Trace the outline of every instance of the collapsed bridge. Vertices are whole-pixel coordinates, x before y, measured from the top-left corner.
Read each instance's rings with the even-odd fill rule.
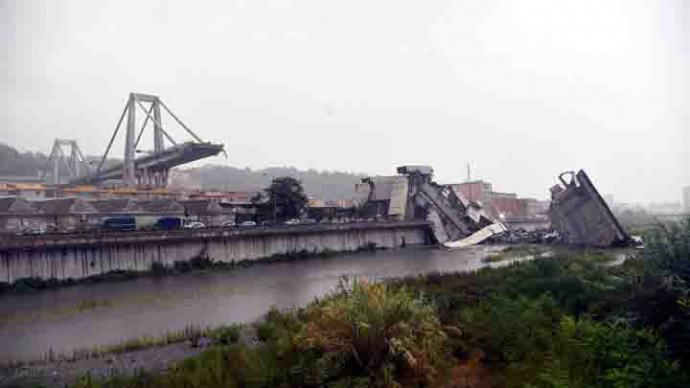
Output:
[[[408,221],[413,220],[425,219],[431,223],[434,236],[439,243],[461,240],[491,225],[500,225],[495,230],[499,233],[506,229],[500,223],[496,223],[488,216],[479,203],[469,201],[461,195],[447,186],[438,184],[433,181],[433,169],[429,166],[402,166],[397,169],[398,175],[394,176],[374,177],[364,178],[361,184],[357,186],[358,201],[365,212],[372,214],[383,214],[388,218]]]
[[[360,207],[367,216],[382,215],[388,218],[408,221],[413,220],[426,220],[430,222],[434,236],[438,242],[449,248],[455,248],[475,244],[494,236],[507,232],[505,225],[492,219],[484,210],[481,203],[467,200],[461,193],[453,190],[451,186],[438,184],[433,181],[433,169],[428,166],[403,166],[396,169],[399,175],[370,177],[363,179],[356,189]],[[559,176],[560,184],[551,188],[551,201],[548,214],[552,229],[556,232],[558,241],[572,245],[605,247],[630,245],[633,241],[611,211],[585,172],[581,170],[577,173],[570,171],[563,173]]]
[[[86,184],[97,184],[108,180],[121,179],[125,186],[135,186],[166,187],[168,180],[169,170],[174,167],[224,152],[224,145],[204,141],[176,116],[158,96],[139,93],[130,93],[128,100],[103,155],[94,171],[90,171],[84,176],[72,176],[69,181],[69,185]],[[127,115],[125,139],[124,157],[122,162],[112,163],[106,167],[106,160],[123,122]],[[180,143],[176,142],[163,125],[162,116],[164,110],[194,140]],[[137,150],[147,126],[153,128],[153,150],[149,152]],[[144,113],[144,120],[137,134],[137,109]],[[137,152],[147,153],[143,156],[135,157]],[[171,144],[166,145],[166,140]]]
[[[572,171],[563,172],[558,177],[560,184],[555,185],[550,189],[552,198],[549,210],[549,216],[552,226],[562,237],[565,243],[575,245],[596,246],[600,247],[615,246],[624,246],[632,243],[632,239],[618,221],[585,172],[581,170],[576,173]]]

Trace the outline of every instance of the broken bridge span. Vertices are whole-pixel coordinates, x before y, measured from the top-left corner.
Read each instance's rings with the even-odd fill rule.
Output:
[[[169,170],[174,167],[224,152],[224,144],[216,144],[204,141],[185,124],[158,96],[140,93],[130,93],[128,100],[107,146],[95,170],[83,176],[75,176],[69,181],[69,185],[90,184],[98,184],[108,180],[121,179],[124,185],[130,187],[136,186],[163,187],[167,185]],[[127,116],[126,125],[124,156],[123,161],[108,166],[104,165],[124,120]],[[178,143],[163,126],[162,115],[164,111],[194,140]],[[153,150],[144,156],[136,157],[137,149],[147,128],[153,126]],[[144,114],[144,119],[143,123],[137,132],[137,110]],[[166,140],[171,144],[166,145]]]

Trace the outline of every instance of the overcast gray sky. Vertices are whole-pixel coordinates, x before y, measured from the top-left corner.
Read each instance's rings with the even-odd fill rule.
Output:
[[[30,1],[0,1],[1,93],[0,121],[1,140],[22,149],[48,152],[54,137],[77,139],[86,154],[102,153],[130,91],[158,94],[201,138],[227,144],[229,160],[216,159],[211,162],[254,168],[278,165],[390,175],[398,164],[432,164],[441,183],[463,181],[468,161],[475,177],[492,181],[495,189],[544,198],[560,171],[585,167],[602,194],[611,193],[619,200],[638,201],[679,200],[681,185],[690,185],[690,1],[594,1],[324,1]],[[114,149],[121,155],[122,139]],[[170,128],[181,139],[182,131]]]

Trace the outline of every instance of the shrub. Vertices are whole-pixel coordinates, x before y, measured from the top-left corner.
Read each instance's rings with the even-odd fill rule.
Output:
[[[340,371],[340,377],[368,375],[371,385],[398,383],[430,383],[436,379],[444,362],[446,337],[432,305],[406,288],[356,281],[349,288],[342,284],[339,292],[308,306],[304,313],[304,324],[296,340],[297,348],[303,350],[317,350],[324,354],[320,360],[327,368]]]
[[[190,262],[188,261],[181,260],[179,261],[174,261],[174,266],[173,266],[176,271],[183,272],[187,272],[192,270],[193,268]]]
[[[167,268],[162,262],[158,261],[153,261],[151,264],[150,268],[150,272],[155,276],[161,276],[167,273]]]
[[[669,225],[660,224],[649,232],[646,237],[645,255],[650,264],[650,270],[665,276],[676,278],[687,284],[690,280],[690,216],[684,220],[678,223],[673,223]]]
[[[488,361],[494,363],[507,363],[521,361],[534,354],[542,354],[550,349],[551,339],[554,327],[558,324],[562,315],[551,297],[544,295],[535,299],[529,299],[522,297],[515,299],[510,299],[503,297],[496,297],[481,303],[477,307],[468,308],[461,312],[459,326],[467,336],[467,348],[481,349],[486,355]]]
[[[643,264],[644,274],[636,284],[626,304],[627,313],[631,316],[634,323],[640,326],[648,326],[658,330],[666,340],[672,353],[686,367],[690,367],[690,307],[687,300],[690,295],[690,216],[683,221],[666,225],[661,224],[649,231],[646,237],[645,260]]]
[[[559,326],[555,341],[553,361],[548,364],[538,376],[539,381],[548,385],[560,385],[559,382],[575,387],[605,386],[610,387],[662,387],[683,386],[682,378],[676,364],[665,357],[665,345],[657,335],[647,329],[635,329],[624,323],[600,323],[585,319],[576,320],[570,317],[564,317]]]
[[[213,267],[214,266],[214,262],[210,259],[208,258],[196,257],[190,260],[189,263],[192,269],[208,269]]]
[[[299,331],[300,324],[295,314],[291,312],[283,312],[271,306],[263,321],[257,326],[257,336],[260,341],[274,343],[282,341],[285,342],[287,338],[291,337]]]
[[[239,340],[240,334],[241,326],[237,325],[228,325],[226,326],[222,326],[214,330],[213,333],[212,338],[215,344],[224,345],[229,345],[235,343]]]

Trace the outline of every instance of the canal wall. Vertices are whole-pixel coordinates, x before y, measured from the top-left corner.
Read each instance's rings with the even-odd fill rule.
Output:
[[[393,223],[372,223],[302,226],[295,227],[212,229],[193,231],[184,230],[161,232],[123,232],[83,235],[63,235],[17,236],[0,240],[0,282],[12,283],[21,278],[59,279],[80,279],[115,271],[149,271],[154,261],[170,267],[177,261],[188,261],[199,258],[228,263],[254,260],[299,252],[314,254],[325,252],[347,252],[369,247],[390,248],[403,246],[428,244],[430,240],[428,223],[423,222],[397,222]]]

